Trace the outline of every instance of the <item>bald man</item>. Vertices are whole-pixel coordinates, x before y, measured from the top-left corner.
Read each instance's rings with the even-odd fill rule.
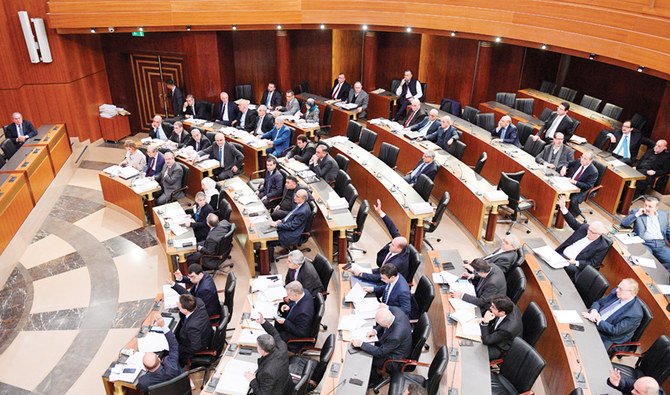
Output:
[[[648,395],[657,395],[664,394],[658,383],[654,378],[647,376],[640,377],[636,380],[629,377],[621,377],[620,370],[613,368],[607,381],[607,384],[611,387],[625,394]]]
[[[437,132],[438,128],[440,127],[440,123],[438,119],[439,114],[437,109],[431,109],[429,112],[428,117],[424,117],[422,121],[408,128],[411,131],[416,131],[420,133],[417,137],[423,138],[430,134]]]
[[[222,124],[226,126],[231,126],[238,116],[239,111],[238,110],[237,105],[229,100],[229,95],[225,92],[220,92],[220,98],[221,102],[214,105],[213,118],[212,120],[218,123]]]
[[[239,109],[237,117],[233,122],[232,125],[239,129],[246,130],[244,131],[250,132],[254,131],[256,128],[258,120],[258,113],[254,110],[249,109],[250,100],[242,99],[238,101],[238,109]]]
[[[426,116],[425,112],[421,108],[421,102],[417,99],[412,99],[410,107],[406,111],[407,115],[403,118],[400,116],[400,112],[397,114],[395,119],[397,122],[401,123],[404,128],[409,128],[421,122]]]
[[[510,116],[505,115],[498,121],[498,126],[492,134],[494,138],[493,141],[511,144],[520,147],[521,145],[519,140],[516,126],[512,124],[512,120]]]
[[[179,355],[179,344],[174,334],[168,330],[165,334],[169,347],[169,355],[162,360],[153,352],[146,352],[143,358],[143,363],[147,373],[139,377],[137,388],[139,392],[143,393],[148,391],[148,387],[157,384],[162,383],[178,376],[182,371],[178,363]],[[165,326],[162,318],[157,322],[157,326]]]
[[[6,126],[6,138],[11,139],[17,149],[28,139],[33,137],[37,135],[37,131],[31,122],[23,119],[22,114],[18,112],[14,112],[12,115],[12,123]]]
[[[358,118],[365,118],[369,100],[369,96],[367,92],[364,91],[361,83],[357,81],[353,84],[353,89],[349,91],[347,103],[353,103],[358,106],[355,110],[358,114]]]
[[[668,144],[666,140],[662,139],[657,141],[652,150],[648,148],[644,155],[637,163],[635,167],[638,171],[648,177],[644,180],[638,180],[636,184],[637,192],[639,194],[643,193],[649,186],[653,185],[653,181],[658,177],[664,176],[670,173],[670,153],[668,150]]]

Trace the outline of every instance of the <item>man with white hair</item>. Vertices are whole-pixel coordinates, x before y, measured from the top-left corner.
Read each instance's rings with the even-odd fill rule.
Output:
[[[410,101],[411,105],[406,111],[406,116],[400,120],[397,115],[395,120],[403,125],[404,128],[409,128],[421,122],[426,116],[425,112],[421,108],[421,103],[418,99],[414,99]]]
[[[413,170],[405,175],[404,178],[410,185],[414,185],[418,180],[419,176],[423,174],[430,178],[433,181],[437,172],[437,165],[434,160],[436,156],[434,150],[426,150],[421,159]]]
[[[260,105],[257,110],[258,115],[255,127],[252,132],[256,135],[261,135],[271,130],[274,126],[274,116],[268,112],[268,108],[264,105]]]
[[[670,217],[668,211],[662,210],[658,210],[659,199],[653,196],[645,196],[643,207],[633,211],[625,218],[621,220],[621,225],[625,227],[633,227],[636,234],[644,240],[644,244],[665,267],[670,272],[670,248],[667,246],[670,239]]]
[[[37,131],[31,122],[23,119],[22,114],[18,112],[14,112],[12,115],[12,123],[6,127],[6,138],[10,139],[18,149],[26,140],[26,139],[31,138],[37,135]]]
[[[518,257],[518,251],[521,246],[521,243],[517,236],[510,234],[504,237],[500,247],[492,253],[482,258],[486,261],[497,266],[506,274],[514,265]],[[470,263],[469,261],[465,263]]]
[[[232,122],[232,126],[236,127],[237,129],[241,129],[250,132],[256,129],[256,125],[258,121],[258,114],[253,110],[249,109],[250,102],[245,99],[241,99],[237,101],[238,105],[238,109],[239,109],[237,118]]]
[[[280,305],[280,316],[275,318],[275,327],[283,340],[287,342],[291,339],[310,337],[310,330],[315,316],[313,295],[308,291],[304,289],[300,282],[296,281],[292,281],[285,286],[288,303]]]
[[[438,128],[440,127],[440,123],[438,119],[439,113],[437,109],[431,109],[429,112],[427,117],[424,117],[422,121],[408,128],[408,130],[417,132],[420,134],[416,137],[423,138],[430,134],[437,132]]]
[[[149,132],[149,137],[153,139],[157,139],[167,141],[172,134],[173,130],[172,126],[166,123],[163,123],[163,118],[159,115],[155,115],[152,120],[152,123]]]
[[[435,143],[442,149],[446,150],[453,144],[455,140],[459,140],[460,136],[458,132],[454,126],[453,127],[453,122],[450,116],[446,115],[440,119],[440,125],[435,132],[427,134],[424,139]],[[420,141],[423,138],[419,138]]]
[[[314,266],[310,260],[306,259],[302,252],[299,250],[294,250],[288,253],[288,270],[286,275],[285,284],[286,285],[293,281],[297,281],[302,285],[304,289],[308,291],[313,295],[322,292],[324,287]]]
[[[362,89],[362,84],[358,81],[353,84],[353,89],[349,91],[347,103],[353,103],[358,106],[355,110],[358,114],[358,118],[365,118],[369,100],[369,94]]]
[[[498,121],[498,126],[492,134],[493,139],[492,141],[512,144],[518,147],[522,146],[521,145],[518,136],[517,128],[512,122],[511,116],[505,115]]]
[[[233,121],[237,119],[238,113],[237,105],[234,103],[229,101],[229,95],[225,92],[220,92],[220,98],[221,102],[214,105],[213,118],[212,120],[225,126],[231,126]]]

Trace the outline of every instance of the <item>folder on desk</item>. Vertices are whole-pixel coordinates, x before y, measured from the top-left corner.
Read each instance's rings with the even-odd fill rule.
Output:
[[[247,205],[253,202],[259,201],[257,196],[252,194],[247,194],[249,195],[243,195],[238,198],[238,202],[242,204],[243,205]]]
[[[554,269],[558,269],[563,268],[569,265],[568,260],[549,246],[545,245],[540,247],[534,248],[533,251],[545,262]]]
[[[345,297],[345,302],[356,302],[361,300],[364,299],[367,293],[364,291],[360,284],[356,283],[350,290]]]
[[[240,333],[239,339],[238,340],[238,344],[241,346],[256,347],[257,343],[257,337],[265,333],[265,331],[252,330],[248,329],[243,329]]]
[[[457,325],[456,334],[457,337],[467,339],[478,342],[481,342],[481,327],[477,321],[478,320],[473,320],[463,323],[459,322]]]
[[[421,202],[419,203],[411,203],[410,206],[410,210],[413,214],[418,215],[426,214],[431,213],[433,212],[433,208],[429,202]]]

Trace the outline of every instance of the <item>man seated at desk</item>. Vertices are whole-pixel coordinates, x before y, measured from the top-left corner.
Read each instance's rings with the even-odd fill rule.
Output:
[[[492,142],[499,142],[511,144],[515,145],[517,147],[521,146],[518,135],[517,127],[513,124],[510,116],[506,115],[499,120],[497,127],[492,134],[493,139]]]
[[[618,286],[607,295],[599,300],[595,301],[588,312],[583,312],[582,316],[595,324],[607,350],[613,344],[623,343],[630,340],[640,324],[643,317],[643,310],[637,296],[639,285],[633,278],[626,278],[621,281]]]
[[[665,176],[670,173],[670,153],[667,148],[668,144],[666,140],[662,139],[657,141],[653,148],[654,149],[648,149],[643,156],[637,163],[635,167],[638,171],[647,176],[647,179],[636,181],[636,194],[642,194],[648,187],[653,185],[653,183],[656,178]]]
[[[328,152],[328,147],[324,144],[318,144],[316,148],[315,153],[311,158],[309,162],[309,167],[319,178],[323,179],[329,184],[333,185],[337,177],[339,167],[337,163]]]
[[[645,241],[644,244],[665,267],[670,272],[670,249],[667,242],[670,238],[670,229],[669,212],[662,210],[658,210],[659,200],[653,196],[645,196],[644,201],[644,206],[640,209],[632,211],[627,217],[621,220],[621,225],[625,227],[633,227],[635,233]]]
[[[411,70],[404,70],[404,76],[399,85],[394,93],[399,97],[399,107],[397,115],[396,114],[397,119],[405,115],[407,106],[415,100],[418,101],[423,95],[422,87],[419,81],[413,77]]]
[[[602,222],[598,221],[594,221],[590,223],[579,223],[569,211],[566,207],[565,198],[562,194],[558,200],[559,207],[564,216],[567,223],[574,231],[555,251],[568,259],[569,265],[564,268],[574,283],[582,270],[587,266],[591,266],[598,270],[604,259],[611,246],[611,242],[604,237],[608,230]]]
[[[437,165],[435,161],[434,161],[436,153],[432,150],[428,150],[423,153],[422,159],[420,160],[415,168],[404,176],[404,180],[413,186],[417,182],[420,175],[425,175],[433,181],[437,172]]]
[[[622,127],[607,134],[611,141],[610,150],[614,156],[629,165],[632,165],[636,159],[641,145],[645,144],[649,148],[654,147],[654,142],[650,139],[643,136],[641,132],[634,130],[631,120],[627,120],[622,123]]]
[[[281,115],[288,116],[293,116],[300,111],[300,105],[298,101],[295,97],[294,93],[291,89],[286,92],[286,105],[283,107],[276,107],[274,112],[274,116],[277,117]]]
[[[175,280],[172,287],[177,293],[182,294],[189,293],[195,297],[201,299],[204,303],[208,316],[221,315],[221,307],[215,282],[211,275],[205,273],[199,264],[190,264],[188,267],[188,275],[184,277],[179,270],[174,272]],[[185,286],[191,286],[187,292]]]
[[[274,259],[274,247],[278,244],[286,248],[300,244],[301,236],[305,229],[306,223],[311,213],[310,205],[307,203],[308,195],[307,191],[300,189],[295,192],[294,199],[295,206],[283,219],[272,222],[271,226],[276,227],[279,238],[278,242],[274,241],[268,243],[269,257],[272,262]]]
[[[186,145],[187,145],[191,138],[190,134],[184,130],[182,121],[178,121],[173,123],[173,131],[170,136],[169,140],[177,144],[177,148],[181,148]]]
[[[297,281],[302,285],[304,289],[310,292],[310,294],[315,295],[323,291],[323,285],[319,276],[312,262],[306,258],[300,250],[294,250],[288,253],[288,270],[286,275],[285,284],[286,285],[293,281]]]
[[[286,160],[292,158],[308,166],[310,160],[316,151],[314,144],[309,141],[306,135],[302,134],[296,137],[296,145],[288,152],[286,156]]]
[[[18,112],[14,112],[12,115],[12,123],[6,126],[6,138],[10,139],[14,144],[17,149],[22,146],[27,139],[37,136],[37,131],[31,122],[23,119],[22,114]]]
[[[210,104],[204,101],[197,101],[192,94],[186,95],[186,100],[182,108],[180,115],[188,119],[194,118],[199,119],[209,120],[211,118],[210,109],[209,110]]]
[[[259,136],[264,134],[271,130],[274,126],[274,116],[268,112],[268,108],[264,105],[260,105],[257,109],[258,116],[253,132],[255,135]]]
[[[162,383],[179,376],[182,372],[179,362],[179,344],[174,334],[168,330],[165,334],[169,348],[169,354],[161,360],[154,352],[145,352],[143,359],[143,363],[146,373],[138,378],[137,390],[141,393],[147,392],[150,386]],[[164,327],[165,323],[162,317],[156,322],[156,326]]]
[[[403,119],[400,115],[400,111],[396,116],[395,121],[401,124],[405,128],[409,128],[415,125],[420,123],[426,116],[425,112],[421,108],[421,102],[417,99],[412,99],[410,108],[406,111],[406,115]]]
[[[208,314],[203,301],[188,293],[180,295],[177,305],[180,313],[185,317],[181,320],[177,334],[177,338],[179,343],[179,362],[181,366],[185,366],[193,355],[197,352],[205,350],[209,347],[213,335],[213,331]]]
[[[231,144],[226,142],[224,134],[219,131],[215,136],[215,144],[213,144],[208,147],[197,152],[197,156],[209,155],[209,159],[214,159],[220,163],[220,167],[214,169],[213,172],[218,180],[223,180],[228,179],[238,174],[244,160],[244,155]]]
[[[336,100],[344,101],[349,97],[349,93],[352,86],[346,81],[345,73],[340,73],[334,81],[333,86],[331,89],[330,95],[331,99]]]
[[[530,136],[535,141],[536,141],[542,138],[545,142],[550,143],[557,132],[564,134],[565,139],[569,140],[573,132],[574,122],[567,114],[570,107],[570,102],[563,102],[557,106],[557,110],[551,114],[547,121],[543,124],[538,133]]]
[[[225,92],[220,92],[220,98],[221,102],[214,105],[214,108],[212,116],[212,120],[225,126],[231,126],[234,120],[237,119],[238,113],[237,105],[229,100],[229,95]]]
[[[206,270],[214,270],[218,269],[219,260],[215,258],[211,258],[203,255],[216,255],[219,250],[219,245],[224,237],[231,230],[231,223],[224,219],[219,220],[216,214],[212,213],[207,216],[207,224],[209,228],[209,232],[204,242],[198,243],[197,252],[188,255],[186,258],[189,264],[200,264],[201,259],[202,257],[202,267]]]
[[[501,246],[491,254],[487,255],[482,258],[489,263],[497,266],[505,274],[514,266],[518,256],[518,251],[521,246],[521,241],[513,234],[509,234],[502,239]],[[470,261],[465,262],[470,264]]]
[[[592,151],[586,151],[580,158],[571,162],[567,165],[560,168],[559,172],[561,176],[567,176],[570,182],[580,189],[580,192],[571,194],[569,210],[575,217],[582,213],[578,205],[586,200],[586,196],[589,190],[594,187],[598,177],[598,172],[595,166],[592,164],[594,155]]]
[[[181,165],[175,163],[175,154],[171,151],[164,153],[165,165],[161,171],[155,175],[156,181],[161,185],[162,193],[157,199],[157,205],[165,205],[171,198],[175,200],[185,197],[185,193],[182,191],[176,192],[182,187],[183,169]]]
[[[423,118],[422,122],[417,123],[410,127],[405,129],[406,131],[419,132],[418,138],[423,138],[430,134],[436,133],[441,123],[438,120],[439,113],[437,109],[431,109],[428,114],[428,116]]]
[[[293,208],[295,204],[294,201],[294,194],[298,187],[298,181],[296,177],[292,175],[286,177],[284,184],[284,191],[281,199],[278,204],[271,212],[272,221],[276,221],[284,218]]]
[[[191,138],[186,145],[192,147],[196,153],[197,152],[203,150],[207,149],[212,144],[210,140],[205,136],[203,136],[202,132],[197,128],[193,128],[191,131]]]
[[[437,144],[441,149],[447,150],[450,145],[456,140],[460,140],[460,135],[456,128],[453,125],[451,117],[447,115],[448,116],[443,116],[440,120],[440,127],[436,131],[425,136],[425,140],[433,142]],[[420,137],[419,140],[423,140]]]
[[[149,132],[149,137],[152,139],[158,139],[164,141],[168,141],[173,131],[173,127],[169,124],[163,122],[163,118],[159,115],[155,115],[152,122]]]
[[[284,119],[280,118],[276,118],[274,124],[274,128],[262,135],[261,138],[267,140],[268,145],[271,147],[266,150],[268,156],[272,155],[278,158],[279,157],[283,156],[284,150],[289,147],[291,138],[291,133],[288,127],[284,123]]]
[[[315,316],[314,305],[314,297],[308,290],[304,289],[301,283],[297,281],[293,281],[285,286],[288,303],[280,305],[280,316],[275,319],[275,327],[284,341],[287,342],[292,339],[303,338],[309,337],[312,322]]]
[[[209,228],[206,221],[209,214],[214,212],[212,205],[208,202],[206,193],[202,191],[196,192],[195,201],[192,211],[192,217],[188,219],[186,225],[193,229],[197,242],[201,242],[205,240],[209,232]],[[186,212],[188,214],[190,210]]]
[[[238,109],[239,109],[237,117],[231,124],[236,128],[250,132],[255,131],[258,120],[258,115],[256,111],[249,109],[250,100],[243,99],[239,99],[238,102]]]
[[[261,197],[261,202],[268,208],[272,208],[279,203],[282,196],[284,180],[282,175],[277,168],[278,162],[276,158],[272,156],[268,156],[266,162],[266,167],[264,180],[262,184],[256,192],[257,196]]]
[[[345,101],[348,103],[352,103],[357,105],[357,108],[355,110],[358,114],[358,118],[365,118],[369,100],[369,94],[362,89],[362,84],[357,81],[354,85],[352,90],[349,91],[348,99]]]
[[[459,291],[454,291],[450,293],[450,297],[455,297],[479,307],[482,311],[487,310],[490,306],[490,302],[495,296],[502,295],[506,295],[506,281],[504,273],[495,265],[493,265],[482,259],[474,259],[470,264],[463,264],[467,272],[461,275],[461,278],[472,280],[475,290],[475,296],[469,295]]]
[[[547,144],[539,154],[535,158],[535,162],[546,165],[549,169],[555,169],[563,167],[574,160],[574,150],[570,147],[564,144],[564,135],[560,132],[556,132],[552,140],[552,144]]]
[[[413,281],[409,278],[409,253],[408,242],[406,238],[400,235],[400,233],[390,217],[382,210],[381,202],[378,198],[376,203],[373,207],[386,226],[388,231],[392,237],[392,241],[388,243],[381,249],[377,252],[376,263],[378,268],[381,268],[384,264],[391,263],[404,278],[408,282]],[[351,269],[354,275],[363,279],[368,282],[381,283],[380,269],[373,269],[372,274],[361,272],[355,269]]]
[[[501,358],[510,348],[513,340],[517,337],[522,335],[523,327],[522,316],[516,305],[506,296],[502,295],[492,298],[490,307],[479,320],[481,327],[482,339],[482,343],[488,347],[489,360],[493,360]]]
[[[149,145],[147,148],[147,152],[148,160],[146,168],[144,170],[146,177],[154,176],[161,173],[165,163],[165,159],[163,154],[159,151],[157,146],[153,145]]]
[[[274,83],[270,82],[266,91],[263,93],[262,98],[259,104],[265,106],[267,110],[273,110],[281,105],[281,93],[276,90],[276,86]]]
[[[394,306],[400,308],[409,318],[411,313],[411,295],[410,288],[404,277],[400,275],[395,265],[391,263],[385,263],[379,270],[380,279],[383,284],[375,286],[366,286],[362,289],[368,293],[374,293],[378,300],[387,306]]]
[[[635,379],[631,377],[621,377],[620,371],[616,368],[612,368],[609,378],[607,380],[608,385],[624,394],[649,395],[665,395],[665,392],[660,387],[657,381],[653,378],[649,376],[645,376]]]
[[[290,380],[289,371],[289,360],[287,346],[274,326],[265,320],[261,314],[256,321],[262,326],[266,333],[257,337],[257,351],[261,356],[258,360],[258,367],[256,372],[247,371],[244,375],[247,380],[250,381],[250,389],[252,394],[267,395],[282,394],[288,380]]]
[[[364,342],[360,339],[352,339],[351,343],[353,347],[360,348],[373,357],[372,368],[369,381],[369,387],[373,387],[383,380],[378,370],[383,368],[384,364],[387,360],[399,360],[406,359],[410,354],[412,347],[412,329],[408,317],[403,311],[396,307],[382,307],[375,313],[375,320],[377,324],[374,328],[368,335],[378,337],[378,341],[374,343],[368,343]],[[393,362],[386,366],[389,373],[399,372],[403,364]]]

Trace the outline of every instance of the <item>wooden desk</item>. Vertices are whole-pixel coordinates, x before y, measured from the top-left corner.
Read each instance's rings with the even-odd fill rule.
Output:
[[[348,173],[359,194],[359,199],[367,199],[370,203],[380,199],[382,203],[382,208],[393,220],[401,235],[411,242],[411,232],[414,228],[414,237],[413,244],[421,252],[423,239],[423,220],[432,217],[433,212],[417,215],[410,210],[411,204],[424,202],[423,198],[398,174],[390,168],[376,156],[365,150],[358,145],[347,140],[340,141],[329,138],[324,141],[333,147],[333,157],[337,152],[350,159]]]
[[[3,252],[25,220],[30,213],[34,205],[26,178],[20,175],[8,174],[0,174],[0,255]]]
[[[32,198],[33,203],[35,206],[49,186],[55,175],[49,160],[48,149],[45,147],[36,147],[22,146],[0,170],[0,174],[10,174],[25,178]]]
[[[333,136],[336,135],[346,135],[349,121],[351,119],[356,119],[357,113],[354,111],[350,111],[342,109],[332,104],[333,100],[318,95],[307,93],[303,93],[297,96],[304,101],[309,98],[313,98],[319,108],[320,114],[320,119],[323,120],[324,111],[326,106],[330,106],[332,110],[331,127],[329,135]]]
[[[131,134],[129,116],[118,115],[111,118],[98,117],[102,136],[104,140],[116,142]]]
[[[145,226],[151,224],[152,216],[145,211],[145,200],[146,202],[148,211],[152,209],[154,205],[153,193],[160,191],[160,187],[155,188],[141,193],[136,192],[131,186],[132,180],[125,180],[119,177],[112,177],[108,174],[101,171],[99,174],[99,178],[104,201],[107,206],[115,208]]]
[[[369,92],[369,99],[367,113],[367,119],[383,118],[392,119],[395,114],[395,109],[398,97],[393,93],[389,91],[384,91],[380,93]]]
[[[260,274],[265,275],[270,274],[270,267],[268,246],[268,242],[278,240],[278,234],[276,230],[268,233],[263,233],[262,230],[268,226],[271,221],[270,213],[265,209],[261,214],[251,218],[247,212],[250,207],[260,205],[264,207],[254,192],[243,180],[238,177],[233,178],[219,182],[222,186],[222,193],[226,193],[226,198],[232,207],[231,222],[236,224],[235,238],[243,250],[245,259],[248,265],[252,277],[256,276],[254,253],[254,246],[257,242],[260,246],[259,254],[260,266]],[[245,206],[238,200],[242,196],[252,196],[256,198],[254,202]],[[254,224],[253,220],[262,217],[266,219],[262,222]]]
[[[168,273],[173,273],[178,269],[183,273],[188,273],[188,268],[186,260],[186,256],[197,251],[197,245],[193,229],[189,227],[186,232],[178,236],[174,234],[167,224],[166,216],[179,215],[185,215],[184,211],[178,202],[173,202],[165,205],[154,207],[152,211],[153,220],[155,225],[156,235],[159,242],[165,251],[168,269]],[[192,239],[191,245],[181,247],[176,247],[174,241],[177,240],[187,240]],[[173,267],[173,257],[177,257],[178,267]]]
[[[479,104],[479,110],[483,113],[488,113],[493,112],[495,117],[496,124],[503,116],[508,115],[512,118],[512,122],[515,126],[519,122],[524,122],[530,124],[534,130],[533,134],[537,134],[544,124],[541,120],[523,112],[500,103],[493,101],[482,103]]]
[[[43,125],[38,128],[38,134],[24,143],[24,146],[33,147],[46,147],[53,172],[57,174],[72,153],[72,149],[70,143],[69,136],[64,124],[57,124],[55,125]]]
[[[425,151],[432,149],[436,154],[436,160],[438,164],[438,171],[435,178],[432,196],[439,201],[445,192],[449,191],[453,198],[447,207],[475,239],[479,240],[483,237],[487,241],[494,241],[495,231],[499,206],[507,204],[508,200],[489,201],[486,196],[487,192],[495,191],[497,187],[491,184],[487,180],[475,173],[473,169],[465,165],[433,143],[426,141],[420,143],[409,139],[403,135],[391,132],[387,127],[373,124],[368,122],[366,127],[378,134],[376,144],[373,152],[378,155],[380,150],[381,144],[385,142],[400,148],[397,167],[403,173],[407,173],[413,170]],[[483,225],[488,212],[488,223],[485,234],[482,231]]]
[[[462,346],[456,336],[457,325],[447,324],[447,316],[455,311],[449,302],[448,294],[443,292],[440,284],[435,284],[435,297],[428,312],[432,328],[433,344],[436,352],[439,347],[446,346],[451,355],[457,355],[456,360],[451,357],[447,368],[442,378],[440,385],[444,393],[471,394],[486,395],[491,393],[491,383],[488,352],[488,347],[478,342],[473,342],[472,346]],[[433,273],[442,272],[441,263],[446,262],[452,262],[455,268],[449,272],[455,275],[459,275],[465,271],[461,258],[457,250],[432,250],[427,253],[424,268],[427,276],[431,278]],[[476,308],[478,317],[482,316],[480,310]]]
[[[600,131],[604,129],[611,130],[617,128],[621,128],[621,122],[589,109],[570,102],[570,108],[568,114],[571,118],[580,121],[580,126],[576,129],[576,134],[585,138],[590,142],[593,143]],[[549,94],[533,89],[523,89],[518,91],[517,98],[531,98],[535,100],[533,115],[538,118],[544,107],[549,108],[554,111],[565,100]]]
[[[302,123],[297,123],[289,120],[285,120],[285,125],[289,126],[295,130],[291,143],[291,145],[295,145],[297,141],[297,136],[303,134],[310,140],[315,141],[316,132],[320,129],[320,125],[308,126],[308,124]]]

